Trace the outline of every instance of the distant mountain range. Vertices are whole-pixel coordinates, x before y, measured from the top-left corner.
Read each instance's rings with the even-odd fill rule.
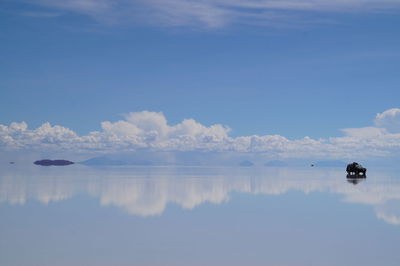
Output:
[[[306,159],[285,161],[279,160],[274,160],[263,162],[262,159],[256,156],[251,157],[246,154],[243,154],[239,156],[232,156],[228,153],[196,152],[159,152],[155,153],[149,152],[136,152],[132,153],[115,155],[105,155],[92,158],[79,162],[81,164],[91,166],[121,166],[125,165],[142,166],[164,166],[168,165],[175,166],[238,166],[247,167],[258,166],[275,167],[298,166],[308,166],[312,165],[318,167],[346,167],[347,162],[339,160],[323,160],[315,162]]]
[[[266,162],[264,165],[265,166],[270,166],[279,167],[288,166],[288,162],[287,164],[286,162],[277,160],[273,160],[273,161]]]
[[[121,165],[119,166],[126,165],[138,165],[149,166],[154,164],[150,161],[144,160],[138,160],[132,159],[130,160],[114,159],[106,157],[95,157],[78,163],[85,165],[93,166],[104,165],[116,166]]]
[[[345,166],[349,163],[343,161],[337,160],[326,160],[324,161],[319,161],[315,163],[314,162],[314,166],[321,167],[347,167]]]
[[[245,167],[249,167],[254,166],[254,163],[250,161],[246,161],[248,160],[244,161],[243,161],[239,163],[239,166]]]

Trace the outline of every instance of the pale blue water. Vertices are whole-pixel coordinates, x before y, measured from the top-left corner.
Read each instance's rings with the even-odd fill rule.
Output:
[[[41,265],[197,265],[393,265],[400,266],[400,177],[396,170],[380,169],[369,169],[368,178],[356,185],[347,182],[343,168],[266,168],[124,167],[94,168],[77,165],[66,167],[45,167],[15,164],[2,166],[0,170],[0,265]]]

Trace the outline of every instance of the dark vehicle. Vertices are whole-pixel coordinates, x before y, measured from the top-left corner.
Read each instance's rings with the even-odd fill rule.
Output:
[[[347,165],[346,170],[348,175],[346,176],[355,177],[365,177],[367,169],[365,168],[360,164],[356,162],[354,162],[352,163]]]

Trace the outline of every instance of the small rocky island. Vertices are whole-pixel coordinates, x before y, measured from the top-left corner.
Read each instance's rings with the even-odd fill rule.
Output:
[[[67,160],[53,160],[45,159],[43,160],[38,160],[34,162],[35,165],[48,166],[65,166],[70,165],[75,163]]]

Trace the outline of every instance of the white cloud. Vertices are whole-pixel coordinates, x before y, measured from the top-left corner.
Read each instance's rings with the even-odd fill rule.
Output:
[[[350,128],[342,129],[342,130],[347,136],[357,138],[371,138],[383,136],[387,134],[387,130],[384,128],[366,127],[362,127],[364,128]]]
[[[357,11],[368,10],[388,10],[400,7],[399,0],[66,0],[62,1],[42,0],[34,0],[28,2],[51,8],[79,13],[107,23],[118,23],[122,21],[127,21],[138,20],[152,23],[157,25],[182,26],[200,26],[212,28],[219,28],[231,23],[240,23],[249,24],[272,21],[286,17],[279,11],[343,11],[348,12],[353,9]]]
[[[163,113],[144,111],[126,114],[124,120],[113,122],[107,121],[101,122],[102,130],[92,132],[85,136],[80,136],[70,129],[60,126],[52,126],[48,122],[35,129],[31,130],[25,122],[18,123],[14,122],[8,126],[0,124],[0,147],[6,150],[15,150],[89,152],[114,153],[144,149],[151,151],[194,151],[256,153],[265,153],[271,157],[294,158],[341,158],[381,156],[393,156],[399,154],[400,148],[400,133],[390,133],[387,128],[379,127],[349,128],[341,130],[346,134],[341,137],[322,139],[314,139],[307,137],[300,139],[291,140],[279,135],[229,137],[230,128],[219,124],[208,126],[203,125],[192,119],[186,119],[175,125],[169,125]],[[392,109],[377,115],[381,126],[391,127],[392,123],[383,123],[382,121],[393,121],[393,117],[397,117]]]
[[[165,117],[162,113],[158,112],[154,112],[144,111],[142,112],[130,113],[124,117],[130,123],[140,129],[144,132],[156,132],[161,135],[159,136],[161,137],[165,136],[168,132],[168,128],[167,121]]]
[[[392,108],[376,115],[375,121],[374,121],[376,126],[385,128],[389,131],[395,133],[400,133],[400,108]]]
[[[79,137],[76,133],[69,129],[61,126],[52,126],[47,122],[34,130],[29,130],[28,125],[24,122],[19,123],[13,122],[8,126],[0,125],[0,146],[11,149],[17,149],[21,148],[30,149],[43,149],[54,146],[57,146],[61,149],[65,149],[70,145],[72,149],[76,148],[75,143],[79,138]]]

